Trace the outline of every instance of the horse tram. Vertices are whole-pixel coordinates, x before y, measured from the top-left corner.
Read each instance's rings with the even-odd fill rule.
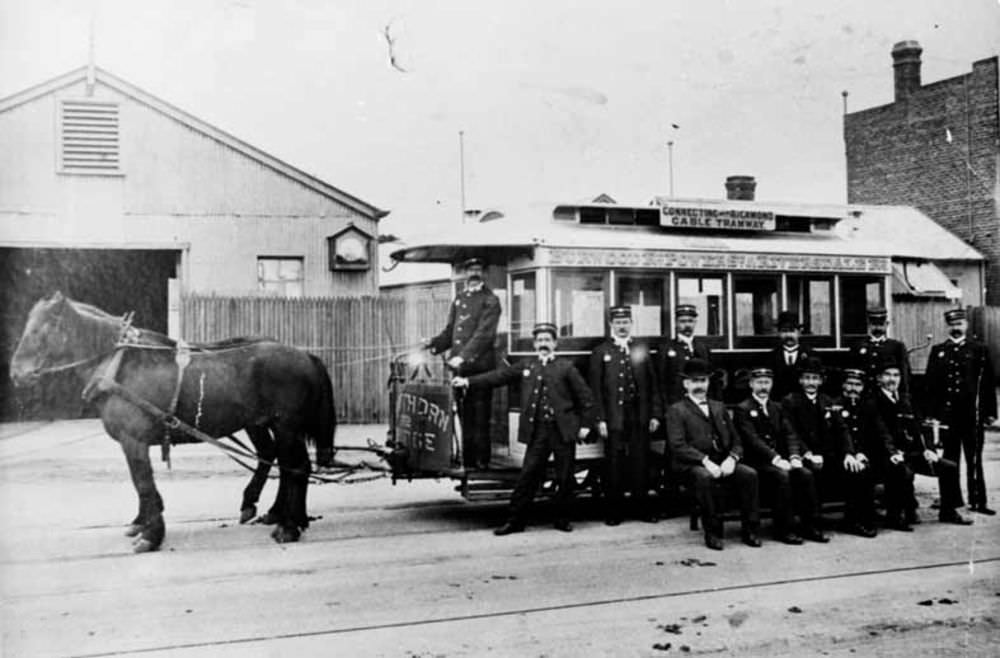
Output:
[[[537,204],[511,210],[497,209],[481,212],[479,221],[413,240],[390,255],[397,262],[455,264],[476,256],[486,262],[486,283],[499,296],[503,308],[497,338],[497,350],[510,361],[533,355],[531,330],[536,321],[554,321],[559,331],[557,353],[572,360],[586,380],[590,351],[608,336],[607,308],[620,305],[631,306],[635,336],[654,347],[673,335],[674,310],[681,304],[694,305],[698,312],[695,334],[711,348],[714,390],[730,405],[748,396],[747,374],[778,342],[776,318],[782,310],[794,313],[802,329],[801,346],[820,358],[830,373],[825,387],[839,391],[838,369],[846,364],[850,346],[867,334],[866,309],[883,306],[890,313],[890,337],[907,305],[946,301],[954,306],[955,281],[982,281],[982,257],[915,209],[904,207],[765,203],[745,200],[678,199],[658,197],[645,206],[610,203]],[[489,470],[477,469],[463,462],[455,398],[443,363],[428,363],[426,355],[403,355],[394,361],[390,382],[392,415],[388,443],[394,480],[428,477],[456,479],[458,491],[469,500],[495,499],[507,494],[522,462],[524,446],[517,442],[517,395],[497,388],[491,424],[492,457]],[[577,483],[592,483],[604,449],[601,441],[576,445]],[[915,373],[919,373],[931,340],[924,327],[909,326],[907,338]],[[910,271],[918,272],[938,286],[924,291]],[[662,427],[651,449],[663,453],[665,441]]]

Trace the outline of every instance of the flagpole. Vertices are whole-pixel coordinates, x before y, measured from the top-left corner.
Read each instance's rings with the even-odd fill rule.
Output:
[[[461,220],[464,225],[466,219],[466,208],[465,185],[464,158],[464,131],[460,130],[459,132],[460,178],[461,212]]]
[[[674,142],[672,140],[667,142],[668,150],[668,161],[669,183],[669,197],[674,198],[674,185],[673,162],[673,146]]]

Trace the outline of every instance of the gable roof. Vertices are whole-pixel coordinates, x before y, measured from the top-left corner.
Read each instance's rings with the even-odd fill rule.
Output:
[[[165,101],[100,68],[94,67],[94,80],[146,106],[179,122],[192,129],[297,182],[319,194],[343,205],[375,221],[385,216],[388,212],[368,203],[305,172],[176,107]],[[4,98],[0,99],[0,114],[23,104],[87,80],[88,67],[84,66]]]

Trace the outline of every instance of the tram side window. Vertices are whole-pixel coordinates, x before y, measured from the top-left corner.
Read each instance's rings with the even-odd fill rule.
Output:
[[[834,332],[833,278],[824,276],[787,276],[788,310],[796,312],[803,326],[802,332],[805,336],[828,337],[832,339]]]
[[[634,334],[638,336],[659,337],[663,335],[663,325],[665,290],[663,277],[657,277],[634,275],[617,275],[616,280],[616,286],[618,297],[617,304],[631,306],[634,328]]]
[[[553,276],[553,315],[559,331],[560,349],[586,349],[605,335],[608,273],[604,272],[554,271]]]
[[[762,338],[776,334],[776,320],[779,308],[779,287],[780,279],[776,277],[748,276],[736,276],[734,280],[734,304],[736,347],[760,347],[770,343],[770,339],[762,340]]]
[[[842,334],[859,336],[867,334],[866,309],[872,307],[884,307],[885,303],[883,277],[860,276],[856,277],[841,276],[840,283],[841,311],[842,315],[841,330]]]
[[[532,347],[532,329],[536,322],[536,276],[534,272],[515,274],[511,276],[511,302],[510,306],[511,336],[514,351],[530,351]]]
[[[724,296],[724,284],[722,276],[677,276],[677,304],[692,304],[697,308],[698,316],[695,331],[696,335],[707,336],[724,336],[724,318],[723,314]]]

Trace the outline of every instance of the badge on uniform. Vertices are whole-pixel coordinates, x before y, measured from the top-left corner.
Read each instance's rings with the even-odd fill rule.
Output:
[[[848,410],[844,409],[841,413],[844,418],[848,418],[850,416],[850,412]]]
[[[668,357],[673,358],[677,356],[677,354],[675,350],[671,349],[667,352]]]
[[[831,414],[829,410],[827,410],[824,417],[826,418],[824,419],[829,419],[831,418]]]
[[[859,353],[863,355],[867,353],[867,348],[863,347],[862,346],[859,350]]]
[[[757,418],[758,416],[759,415],[757,410],[750,410],[749,415],[753,418]]]
[[[531,374],[529,369],[524,369],[522,375],[525,379],[526,378],[530,377],[530,373]]]
[[[605,354],[603,358],[603,361],[606,362],[611,362],[612,358],[610,354]]]
[[[938,358],[944,358],[945,356],[945,355],[944,351],[942,351],[938,353]]]

